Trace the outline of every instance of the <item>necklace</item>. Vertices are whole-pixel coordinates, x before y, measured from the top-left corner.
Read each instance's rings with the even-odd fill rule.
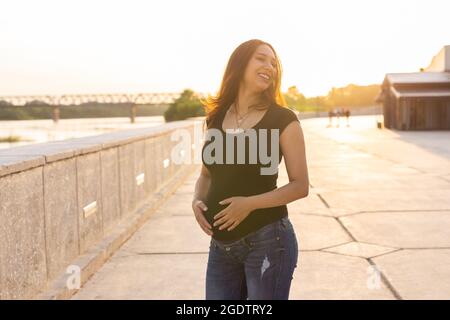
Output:
[[[238,113],[236,104],[235,102],[234,107],[236,115],[236,117],[235,118],[237,127],[237,131],[242,131],[241,125],[246,118],[247,118],[248,114],[250,114],[252,110],[251,109],[246,112],[243,116],[239,117],[239,113]]]

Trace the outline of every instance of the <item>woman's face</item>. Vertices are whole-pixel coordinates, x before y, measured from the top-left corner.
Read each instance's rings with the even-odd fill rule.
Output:
[[[245,87],[253,91],[261,92],[267,89],[274,81],[277,72],[275,56],[273,52],[269,46],[262,44],[257,49],[249,61],[244,76],[244,83]]]

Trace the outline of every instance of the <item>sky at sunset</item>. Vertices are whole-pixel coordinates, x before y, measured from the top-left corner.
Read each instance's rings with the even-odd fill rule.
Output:
[[[342,1],[284,1],[242,0],[214,1],[176,0],[153,1],[101,1],[1,0],[0,8],[0,95],[132,92],[177,92],[189,87],[196,91],[213,93],[218,89],[227,60],[236,46],[249,39],[259,38],[272,44],[280,57],[283,68],[282,90],[294,84],[307,96],[326,94],[331,87],[338,87],[353,83],[362,85],[380,83],[387,72],[413,72],[425,67],[444,45],[450,45],[450,1],[440,0]]]

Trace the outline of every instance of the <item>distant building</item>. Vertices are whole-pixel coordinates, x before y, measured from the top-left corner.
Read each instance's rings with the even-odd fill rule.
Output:
[[[386,75],[382,85],[381,92],[376,101],[383,105],[384,125],[387,128],[403,130],[450,130],[450,45],[447,45],[433,58],[431,63],[423,72],[405,73],[390,73]]]

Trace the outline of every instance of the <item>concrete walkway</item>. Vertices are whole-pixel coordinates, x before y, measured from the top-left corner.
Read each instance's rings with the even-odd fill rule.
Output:
[[[351,118],[351,128],[341,121],[341,127],[327,128],[328,118],[301,120],[304,130],[311,187],[309,196],[288,205],[290,217],[297,233],[300,250],[298,263],[291,290],[291,299],[450,299],[450,131],[406,132],[376,129],[375,118],[369,115]],[[197,225],[190,206],[197,173],[194,173],[152,217],[87,283],[73,298],[78,299],[204,299],[204,285],[209,239]],[[284,166],[280,165],[279,187],[288,181]]]

